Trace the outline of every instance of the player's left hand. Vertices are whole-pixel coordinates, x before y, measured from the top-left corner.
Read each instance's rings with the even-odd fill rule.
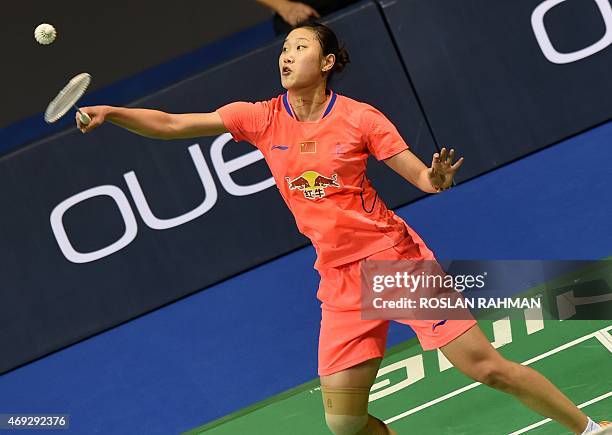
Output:
[[[452,185],[454,175],[460,167],[463,162],[464,158],[462,157],[453,164],[452,162],[454,158],[455,151],[452,148],[448,154],[446,148],[442,148],[439,154],[435,153],[432,160],[432,164],[427,173],[432,186],[439,192],[443,190],[449,189]]]

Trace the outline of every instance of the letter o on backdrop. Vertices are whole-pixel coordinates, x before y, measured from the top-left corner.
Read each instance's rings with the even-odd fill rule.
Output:
[[[612,44],[612,7],[609,0],[594,0],[600,11],[606,27],[604,36],[598,41],[591,45],[580,50],[568,53],[562,53],[556,50],[552,44],[544,23],[544,17],[546,13],[559,4],[567,0],[546,0],[534,9],[531,18],[531,23],[537,41],[545,57],[551,62],[557,64],[565,64],[575,62],[590,56],[604,49]]]
[[[137,223],[133,212],[127,198],[118,186],[110,185],[102,185],[86,190],[64,200],[54,208],[50,216],[51,226],[61,251],[68,260],[74,263],[85,263],[95,261],[112,254],[122,249],[133,241],[137,234]],[[97,196],[108,196],[112,198],[118,207],[125,224],[125,232],[120,238],[111,244],[99,250],[86,253],[76,251],[72,245],[69,239],[63,224],[63,217],[67,210],[79,203],[83,202]]]

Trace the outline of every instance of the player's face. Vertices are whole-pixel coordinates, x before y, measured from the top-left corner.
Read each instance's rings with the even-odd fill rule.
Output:
[[[306,28],[300,28],[292,31],[287,37],[284,43],[279,59],[279,68],[281,76],[281,84],[286,89],[298,89],[315,85],[324,80],[324,76],[322,72],[322,68],[325,64],[325,60],[322,54],[321,46],[313,31]]]

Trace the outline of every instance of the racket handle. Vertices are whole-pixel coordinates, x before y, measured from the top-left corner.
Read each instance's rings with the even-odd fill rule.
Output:
[[[79,110],[79,114],[80,120],[82,124],[87,125],[91,122],[91,118],[85,113]]]

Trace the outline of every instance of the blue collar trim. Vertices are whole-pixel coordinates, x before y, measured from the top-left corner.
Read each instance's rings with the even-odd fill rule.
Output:
[[[329,114],[331,110],[335,103],[336,99],[336,93],[330,90],[331,94],[331,97],[330,102],[324,113],[322,117],[323,118]]]
[[[295,117],[292,112],[290,104],[288,100],[288,93],[285,93],[283,96],[283,103],[286,110],[290,117],[291,116],[292,118],[296,118]]]

